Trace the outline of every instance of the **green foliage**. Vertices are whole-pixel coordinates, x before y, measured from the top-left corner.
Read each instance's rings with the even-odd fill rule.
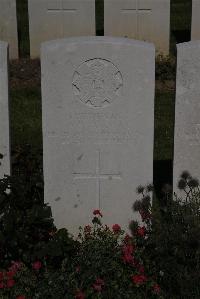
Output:
[[[136,247],[134,238],[124,234],[119,225],[115,224],[112,231],[106,226],[102,225],[98,215],[94,217],[93,226],[86,226],[84,229],[80,228],[79,241],[76,245],[77,250],[71,253],[71,260],[65,258],[60,266],[58,263],[54,270],[49,262],[46,258],[43,262],[37,261],[28,267],[23,264],[19,264],[12,272],[11,277],[7,278],[10,271],[13,266],[3,272],[0,272],[0,298],[17,298],[17,296],[22,295],[28,298],[85,299],[98,299],[102,298],[113,299],[126,299],[131,298],[141,299],[162,298],[160,288],[150,274],[146,269],[141,257],[142,251]],[[62,231],[55,233],[55,237],[58,233],[57,239]],[[13,280],[10,287],[6,286]],[[140,235],[141,240],[145,237]]]
[[[0,261],[6,264],[13,260],[20,260],[28,262],[35,258],[40,251],[44,246],[44,245],[49,239],[49,231],[54,230],[53,220],[51,216],[51,212],[50,207],[42,202],[42,191],[43,185],[41,181],[34,177],[27,177],[24,181],[24,177],[20,176],[14,177],[6,177],[0,180],[0,216],[1,214],[0,223]]]
[[[167,296],[171,298],[199,298],[200,294],[199,282],[200,280],[200,266],[199,262],[200,258],[200,192],[197,180],[193,178],[186,172],[184,172],[178,184],[181,190],[185,191],[186,198],[182,199],[175,196],[173,197],[169,188],[167,187],[164,195],[161,200],[155,199],[153,208],[150,202],[145,201],[145,197],[149,196],[149,192],[145,188],[145,192],[141,193],[142,197],[141,200],[136,202],[134,206],[134,210],[138,211],[141,215],[146,228],[148,237],[142,245],[144,249],[144,255],[146,263],[151,263],[151,269],[156,273],[160,273],[160,281],[162,289],[166,292]],[[132,231],[134,235],[134,226],[136,225],[133,221],[132,226]],[[149,214],[149,217],[142,217]]]
[[[0,268],[6,267],[12,261],[19,261],[29,264],[37,259],[42,260],[48,258],[48,262],[51,267],[58,266],[64,258],[68,258],[74,250],[75,243],[68,234],[67,230],[63,229],[57,231],[54,225],[50,207],[43,200],[43,185],[42,172],[39,166],[41,164],[30,153],[27,148],[25,152],[18,153],[13,161],[15,175],[11,177],[7,176],[0,180],[0,264]]]

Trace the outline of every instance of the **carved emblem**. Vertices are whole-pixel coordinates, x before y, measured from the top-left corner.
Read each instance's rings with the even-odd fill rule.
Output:
[[[77,97],[85,104],[95,108],[104,107],[110,104],[117,98],[120,96],[123,83],[122,75],[116,66],[112,63],[110,61],[98,58],[97,58],[86,61],[80,65],[74,74],[72,83],[75,96]]]

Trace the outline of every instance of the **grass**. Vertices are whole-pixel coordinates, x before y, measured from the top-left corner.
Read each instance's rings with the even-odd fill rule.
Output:
[[[41,112],[41,101],[40,90],[35,88],[27,88],[25,89],[21,89],[11,90],[10,96],[11,98],[11,109],[10,113],[11,127],[11,132],[12,136],[11,140],[13,149],[26,146],[28,143],[33,149],[42,150],[42,135]]]
[[[42,140],[41,117],[41,98],[40,87],[28,87],[21,89],[19,85],[17,88],[12,88],[11,93],[11,126],[12,138],[11,138],[13,152],[18,147],[23,147],[29,144],[34,152],[36,150],[42,151]],[[174,116],[174,91],[169,92],[163,89],[156,92],[155,105],[154,160],[157,161],[172,161],[173,155],[173,138]],[[171,0],[171,52],[173,56],[175,53],[175,43],[182,41],[182,39],[186,41],[190,35],[191,13],[191,0]],[[19,33],[20,56],[25,57],[29,56],[29,39],[28,34],[29,30],[28,25],[28,0],[17,0],[18,25]],[[97,22],[96,31],[97,35],[103,35],[103,0],[96,0],[96,18]]]
[[[173,155],[173,146],[174,124],[174,107],[175,101],[173,92],[167,92],[163,93],[159,92],[156,94],[155,103],[155,118],[154,141],[154,160],[168,160],[172,159]]]
[[[11,90],[11,117],[12,147],[13,151],[17,148],[26,146],[28,143],[33,150],[42,150],[42,132],[41,109],[41,97],[40,88],[35,88],[31,88],[15,89]],[[155,103],[155,121],[154,156],[154,160],[168,160],[172,159],[173,149],[173,129],[174,123],[173,119],[174,111],[174,92],[168,92],[162,93],[160,92],[156,94]]]

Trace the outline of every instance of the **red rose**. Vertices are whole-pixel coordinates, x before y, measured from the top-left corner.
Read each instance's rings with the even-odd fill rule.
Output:
[[[131,244],[127,244],[122,247],[122,252],[125,254],[133,254],[134,250],[134,246]]]
[[[83,292],[81,291],[77,291],[79,292],[75,295],[75,299],[85,299],[85,296]]]
[[[102,217],[103,217],[102,212],[101,214],[100,210],[94,210],[93,213],[93,215],[98,215]]]
[[[134,260],[133,256],[129,254],[125,254],[122,258],[124,262],[124,263],[128,263],[129,264],[134,265]]]
[[[153,288],[153,292],[156,294],[159,294],[161,290],[159,285],[158,284],[154,284],[152,288]]]
[[[38,270],[42,267],[42,263],[39,261],[37,261],[33,263],[32,267],[34,270]]]
[[[143,225],[143,227],[138,227],[137,233],[139,233],[137,234],[143,237],[146,233],[146,229]]]
[[[6,272],[6,275],[8,279],[12,279],[15,274],[15,272],[13,271],[10,271]]]
[[[144,274],[144,266],[142,265],[138,265],[138,270],[140,274]]]
[[[5,286],[3,282],[0,282],[0,289],[3,289]]]
[[[17,299],[26,299],[26,297],[22,295],[21,295],[16,298]]]
[[[123,256],[122,258],[124,262],[130,264],[134,265],[134,257],[132,255],[134,251],[134,246],[131,244],[127,244],[122,247]]]
[[[113,232],[117,234],[121,231],[121,227],[117,224],[114,224],[112,227]]]
[[[10,288],[14,286],[15,285],[15,281],[13,279],[9,279],[7,282],[7,287]]]
[[[145,275],[134,275],[132,276],[132,280],[136,285],[140,285],[146,282],[147,279]]]

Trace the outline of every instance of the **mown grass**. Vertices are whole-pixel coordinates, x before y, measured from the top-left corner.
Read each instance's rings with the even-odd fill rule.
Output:
[[[156,94],[155,103],[155,118],[154,141],[154,160],[168,160],[172,159],[173,153],[173,145],[174,123],[174,105],[175,101],[173,92],[168,92],[162,93],[160,92]]]
[[[41,97],[39,88],[24,88],[22,89],[11,90],[10,96],[11,98],[10,120],[11,124],[11,140],[12,148],[14,149],[26,146],[28,143],[33,149],[42,150],[42,131],[41,118],[42,120],[41,113]]]
[[[11,90],[11,121],[12,143],[12,149],[29,144],[33,150],[37,149],[42,150],[41,108],[41,97],[40,88],[27,87],[22,89],[18,87]],[[154,160],[170,161],[173,157],[173,138],[174,116],[174,91],[159,90],[156,94],[155,103],[155,117]],[[191,11],[191,0],[171,0],[171,45],[172,55],[175,55],[175,43],[179,42],[183,39],[188,40],[188,36],[190,35]],[[29,55],[28,18],[28,9],[27,0],[17,0],[18,22],[19,33],[20,55],[22,57],[26,57]],[[96,29],[97,35],[103,35],[103,0],[96,0],[96,14],[97,24]]]
[[[40,88],[24,88],[22,89],[11,90],[11,128],[12,146],[13,150],[16,148],[23,147],[29,144],[33,150],[42,150],[42,128],[41,95]],[[155,122],[154,145],[154,160],[168,160],[172,159],[173,151],[173,138],[174,116],[174,92],[168,92],[162,93],[160,92],[156,94],[155,103]]]

